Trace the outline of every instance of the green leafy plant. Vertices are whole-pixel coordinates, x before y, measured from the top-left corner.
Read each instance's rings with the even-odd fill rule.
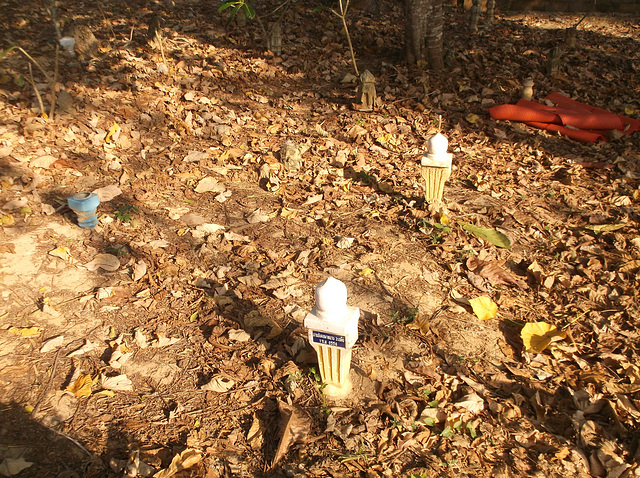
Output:
[[[138,212],[138,207],[129,205],[123,207],[114,213],[115,219],[123,223],[130,223],[133,218],[133,214]]]
[[[507,236],[500,232],[493,229],[477,226],[462,222],[457,223],[467,232],[476,236],[477,237],[487,241],[497,246],[497,247],[509,249],[511,248],[511,241]]]
[[[450,438],[454,435],[454,431],[453,428],[448,426],[440,433],[440,437],[441,436],[445,438]]]
[[[247,19],[251,20],[251,19],[255,18],[256,14],[255,8],[248,1],[244,0],[223,0],[222,3],[218,9],[218,12],[222,12],[228,9],[232,9],[230,15],[227,25],[231,22],[240,11],[242,11]]]
[[[109,254],[110,254],[114,255],[119,258],[120,258],[127,255],[127,252],[123,246],[120,247],[116,248],[110,248],[105,251]]]
[[[310,367],[309,372],[309,376],[316,382],[322,382],[321,377],[319,373],[315,367]]]
[[[375,180],[374,176],[368,174],[364,171],[360,171],[353,177],[353,181],[360,181],[366,184],[371,184],[375,182]]]
[[[410,478],[428,478],[428,476],[426,472],[421,472],[418,476],[418,474],[411,473]]]
[[[415,321],[417,315],[420,309],[416,308],[409,308],[404,311],[396,311],[391,313],[390,317],[393,322],[403,324],[407,324]]]
[[[451,232],[451,228],[447,225],[437,222],[432,224],[425,218],[420,218],[417,222],[418,227],[421,232],[427,235],[431,235],[431,243],[435,244],[442,243],[444,235]]]
[[[392,421],[391,422],[391,428],[395,428],[400,432],[401,432],[403,428],[402,424],[398,418],[399,417],[393,417]]]
[[[362,459],[367,464],[369,464],[372,458],[369,456],[367,448],[361,436],[360,441],[357,451],[352,455],[340,455],[340,462],[344,464],[345,463]]]
[[[405,315],[406,318],[408,322],[412,322],[415,321],[417,315],[420,309],[416,308],[410,308],[406,310]]]

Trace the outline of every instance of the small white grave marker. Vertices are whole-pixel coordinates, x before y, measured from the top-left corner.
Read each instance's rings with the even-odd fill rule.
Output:
[[[352,388],[348,377],[351,363],[352,348],[358,337],[358,321],[360,313],[359,308],[347,306],[347,290],[345,284],[332,277],[330,277],[317,286],[315,295],[316,305],[306,317],[303,324],[309,329],[309,341],[317,353],[320,372],[322,380],[325,385],[324,393],[329,396],[337,397],[346,395]]]

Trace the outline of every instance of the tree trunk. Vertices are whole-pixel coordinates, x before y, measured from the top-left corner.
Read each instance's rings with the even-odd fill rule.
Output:
[[[406,58],[409,63],[415,63],[419,61],[425,61],[431,69],[438,70],[444,68],[442,51],[443,35],[443,17],[442,0],[405,0],[405,48]]]

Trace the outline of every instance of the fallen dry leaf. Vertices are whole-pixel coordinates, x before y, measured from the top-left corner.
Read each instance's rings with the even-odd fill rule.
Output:
[[[203,390],[211,391],[221,393],[226,392],[232,389],[235,384],[234,380],[224,377],[215,377],[205,384],[200,387]]]
[[[115,391],[133,391],[133,385],[131,381],[125,374],[109,377],[102,375],[100,377],[100,383],[103,389]]]
[[[65,356],[69,357],[80,356],[85,354],[97,348],[97,344],[92,343],[89,339],[85,339],[84,344],[80,347],[70,352]]]
[[[270,219],[269,215],[268,215],[264,213],[259,209],[257,209],[249,215],[246,217],[247,221],[251,224],[261,223],[264,222],[268,222]]]
[[[142,259],[140,260],[134,264],[132,274],[132,280],[135,282],[139,281],[139,280],[145,276],[147,271],[147,267],[146,262]]]
[[[195,189],[196,192],[199,193],[211,192],[220,193],[225,192],[226,188],[224,184],[220,183],[215,179],[210,177],[206,177],[199,181]]]
[[[463,397],[455,403],[456,406],[463,408],[473,414],[478,414],[484,410],[484,401],[478,394],[474,392]]]
[[[148,346],[148,341],[146,337],[142,331],[138,328],[134,330],[134,340],[138,346],[138,347],[142,349],[146,349]]]
[[[98,196],[100,203],[105,203],[110,201],[116,197],[122,194],[122,190],[118,186],[114,185],[109,185],[104,187],[96,189],[92,192]]]
[[[280,438],[275,456],[271,464],[272,470],[277,464],[287,453],[292,445],[303,442],[306,438],[310,427],[310,422],[308,417],[305,412],[295,405],[291,405],[279,400],[278,405],[280,413],[280,419],[279,434]]]
[[[199,462],[202,458],[201,452],[190,448],[183,451],[182,453],[175,455],[169,467],[153,475],[154,478],[169,478],[181,471],[190,468]]]
[[[485,296],[481,296],[476,298],[468,300],[476,316],[481,320],[487,320],[493,318],[497,315],[497,304],[490,299],[489,297]]]
[[[46,353],[61,347],[64,342],[64,336],[59,335],[46,340],[43,344],[40,349],[40,353]]]
[[[516,279],[508,272],[495,262],[481,260],[474,256],[468,258],[466,264],[470,271],[487,279],[494,286],[503,284],[508,285],[513,285],[521,289],[526,289],[527,285],[523,281]]]
[[[95,271],[100,268],[108,272],[113,272],[119,269],[120,265],[120,261],[115,255],[109,254],[103,253],[105,254],[98,254],[94,256],[93,260],[85,264],[84,267],[91,271]]]
[[[112,368],[116,369],[120,369],[125,362],[130,359],[133,353],[125,344],[119,344],[117,343],[113,345],[111,355],[109,360],[109,364]]]
[[[20,474],[24,470],[32,466],[34,463],[26,461],[23,457],[16,458],[12,458],[6,457],[0,464],[0,473],[4,476],[14,476]]]
[[[72,384],[64,389],[79,398],[82,397],[89,397],[91,394],[91,389],[93,385],[97,382],[97,376],[94,380],[89,374],[79,374],[79,376],[74,380]]]
[[[42,332],[43,328],[34,326],[32,327],[24,327],[20,328],[14,327],[9,328],[9,333],[23,337],[31,337],[39,335]]]
[[[68,262],[72,261],[72,257],[68,248],[66,247],[59,247],[55,249],[50,251],[49,250],[49,255],[60,258]]]
[[[536,322],[534,323],[526,323],[521,332],[521,337],[524,345],[527,352],[540,353],[547,348],[552,341],[562,339],[566,337],[566,333],[557,329],[556,326],[543,322]]]
[[[264,433],[266,429],[265,423],[254,413],[253,418],[252,424],[247,434],[246,440],[250,447],[255,450],[261,450],[264,440]]]
[[[172,337],[170,338],[161,333],[157,333],[157,342],[154,343],[153,346],[158,347],[166,347],[174,344],[180,341],[180,338],[176,337]]]

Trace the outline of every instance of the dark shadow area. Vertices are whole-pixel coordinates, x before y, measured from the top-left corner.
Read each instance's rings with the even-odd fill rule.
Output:
[[[83,445],[64,433],[56,431],[52,428],[46,427],[29,416],[21,405],[8,403],[1,403],[0,408],[0,463],[16,471],[13,475],[27,478],[31,477],[43,478],[47,477],[60,478],[72,478],[112,476],[102,461],[87,450]],[[23,471],[17,472],[20,467]]]

